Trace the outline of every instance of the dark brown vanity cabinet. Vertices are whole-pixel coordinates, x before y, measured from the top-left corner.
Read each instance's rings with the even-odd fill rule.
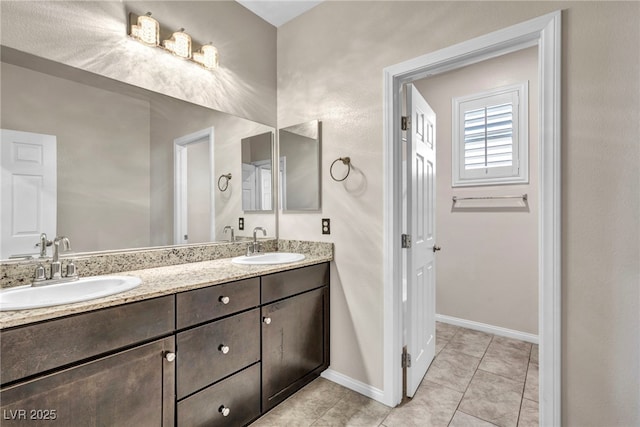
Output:
[[[243,426],[253,421],[319,375],[329,364],[329,263],[325,263],[198,289],[8,329],[0,331],[1,373],[0,406],[0,425],[8,426],[50,421],[65,426]]]
[[[329,264],[321,264],[262,277],[262,301],[271,302],[262,306],[262,412],[269,410],[319,375],[329,364]]]
[[[4,331],[0,335],[2,342],[2,380],[6,385],[0,392],[2,426],[52,422],[66,426],[134,425],[139,426],[171,426],[174,422],[175,394],[175,340],[172,334],[174,327],[174,296],[160,298],[104,309]]]

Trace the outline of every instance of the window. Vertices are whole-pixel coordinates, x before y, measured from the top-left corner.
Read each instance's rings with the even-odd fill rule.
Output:
[[[459,186],[528,183],[528,86],[526,82],[519,84],[495,89],[482,93],[452,99],[452,169],[453,173],[452,182],[454,187]]]

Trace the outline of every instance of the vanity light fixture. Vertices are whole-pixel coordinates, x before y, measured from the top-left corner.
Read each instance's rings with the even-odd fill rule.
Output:
[[[172,53],[177,56],[183,59],[190,59],[192,55],[192,45],[191,36],[184,32],[184,28],[181,29],[173,33],[170,39],[164,40],[163,43],[164,48]]]
[[[135,39],[146,45],[153,46],[159,46],[159,25],[158,21],[151,17],[151,12],[147,12],[147,14],[137,17],[136,24],[130,25],[130,35]],[[134,20],[130,19],[130,23]],[[133,14],[130,14],[131,19]]]
[[[134,39],[148,46],[155,46],[167,51],[180,58],[194,62],[208,70],[215,70],[219,65],[219,54],[217,49],[211,44],[206,44],[199,47],[196,51],[191,36],[184,31],[184,28],[172,33],[170,38],[164,40],[160,44],[160,37],[161,29],[158,21],[151,17],[151,12],[148,12],[144,15],[138,16],[133,13],[129,14],[128,34]],[[161,32],[167,34],[166,30]]]
[[[213,70],[217,68],[219,64],[219,56],[217,48],[210,44],[202,46],[199,52],[194,52],[192,60],[202,66],[208,70]]]

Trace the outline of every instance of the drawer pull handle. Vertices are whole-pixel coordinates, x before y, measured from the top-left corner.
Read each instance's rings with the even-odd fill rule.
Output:
[[[169,362],[173,362],[176,358],[176,354],[173,352],[166,352],[164,358]]]
[[[263,323],[267,324],[268,325],[270,324],[272,319],[269,317],[263,317]]]
[[[221,344],[219,347],[219,351],[225,354],[229,353],[230,349],[230,347],[226,345]]]
[[[229,303],[230,302],[230,298],[227,296],[221,296],[219,299],[220,302],[225,305]]]
[[[227,417],[230,413],[230,408],[226,407],[223,404],[221,407],[220,405],[219,412],[225,417]]]

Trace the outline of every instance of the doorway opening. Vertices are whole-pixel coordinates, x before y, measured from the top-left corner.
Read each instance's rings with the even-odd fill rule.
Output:
[[[384,74],[385,177],[384,284],[384,336],[385,359],[384,366],[384,402],[390,406],[398,405],[402,397],[401,358],[403,332],[412,326],[405,324],[402,308],[402,252],[401,244],[402,222],[402,187],[401,106],[403,85],[431,76],[534,46],[538,46],[539,114],[538,128],[539,140],[538,159],[540,206],[538,210],[538,331],[540,342],[540,425],[560,425],[560,265],[560,82],[561,12],[555,12],[544,16],[386,68]]]
[[[215,240],[215,199],[213,193],[214,147],[214,128],[210,127],[184,136],[174,140],[174,244],[180,244],[210,242]]]

